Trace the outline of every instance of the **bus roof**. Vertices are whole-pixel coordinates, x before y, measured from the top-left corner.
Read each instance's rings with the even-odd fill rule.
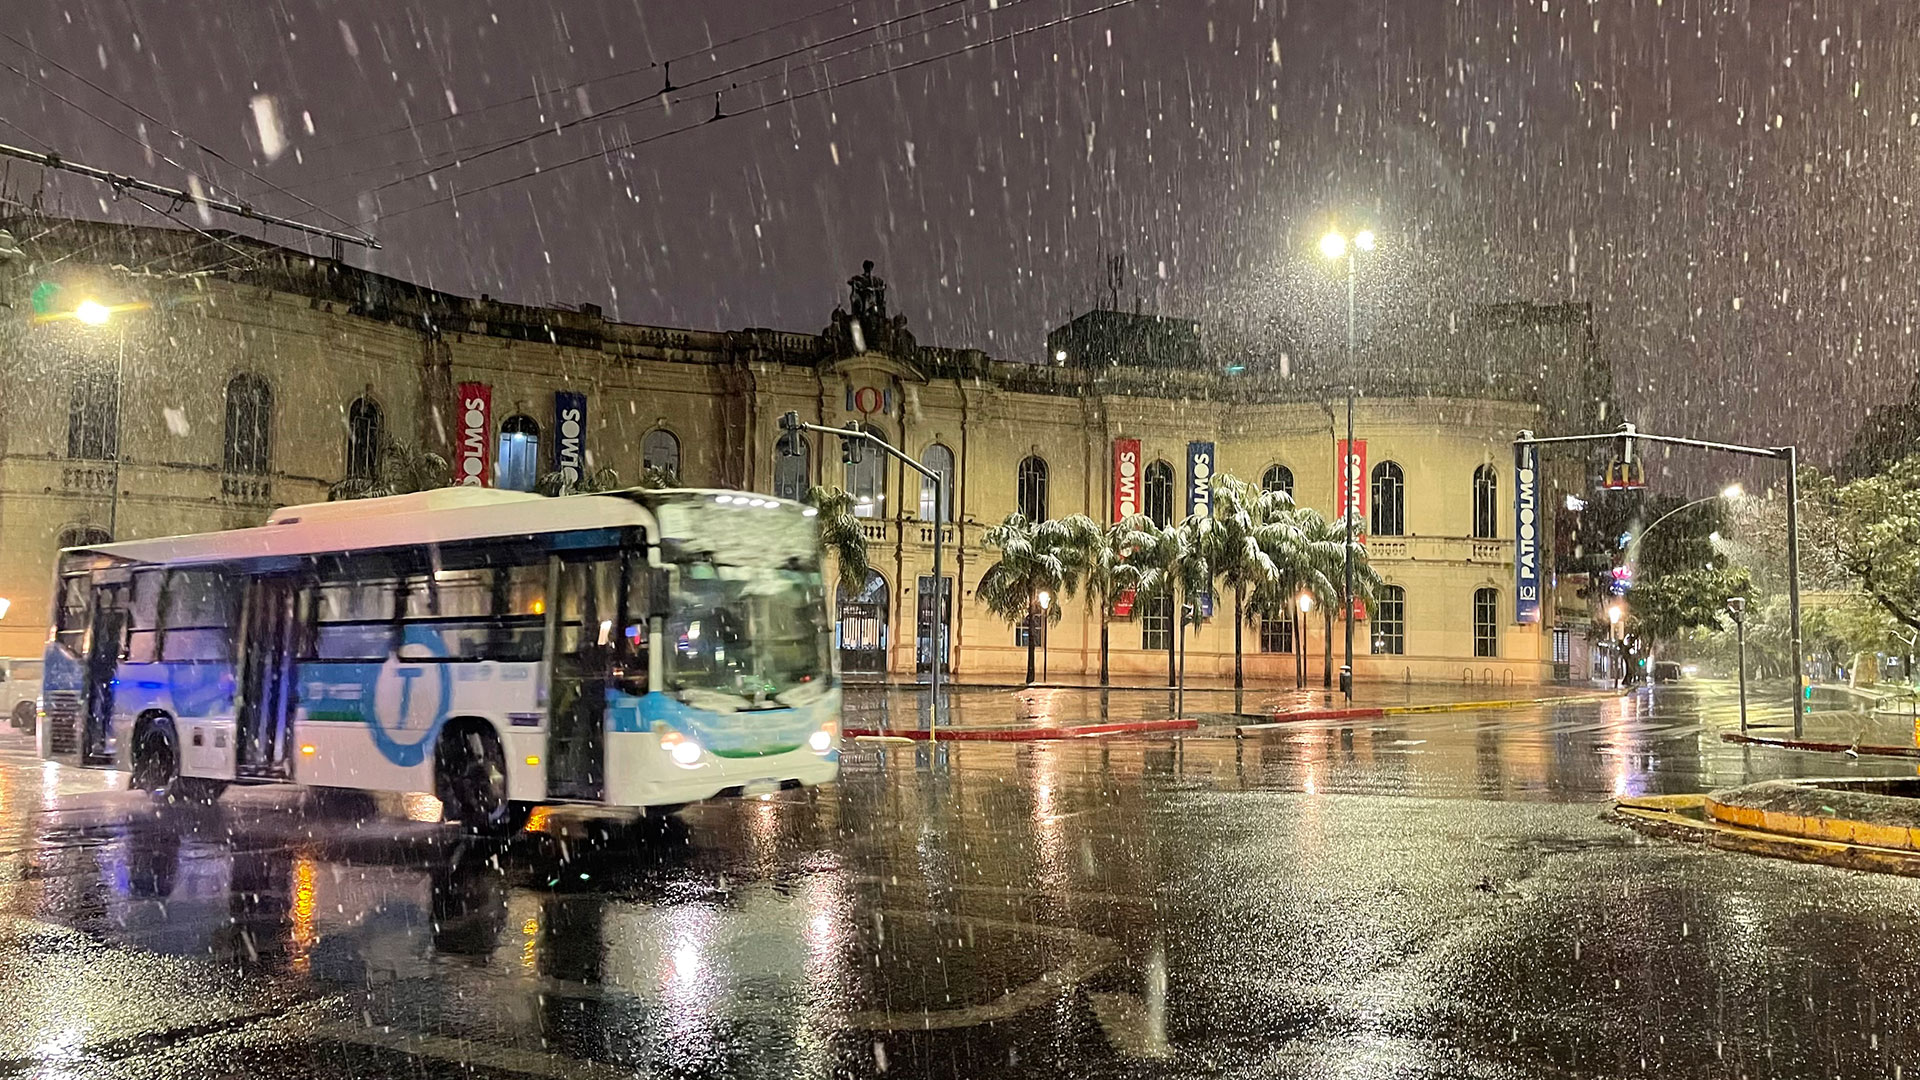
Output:
[[[556,497],[480,488],[446,488],[388,497],[288,506],[272,512],[266,525],[226,531],[127,541],[70,549],[140,564],[214,564],[437,544],[502,536],[521,536],[640,525],[652,536],[659,532],[654,515],[635,491]],[[668,493],[646,492],[647,501]]]

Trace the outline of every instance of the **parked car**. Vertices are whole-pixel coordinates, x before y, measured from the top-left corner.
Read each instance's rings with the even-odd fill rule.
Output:
[[[38,702],[42,683],[42,660],[38,658],[0,658],[0,707],[6,710],[10,727],[30,733],[35,733]]]
[[[1683,668],[1680,663],[1671,661],[1660,661],[1654,663],[1652,669],[1652,678],[1655,683],[1673,683],[1681,680],[1683,676]]]

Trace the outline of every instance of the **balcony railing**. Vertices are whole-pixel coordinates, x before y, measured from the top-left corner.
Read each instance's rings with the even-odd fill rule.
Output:
[[[887,542],[888,523],[881,521],[863,521],[861,525],[863,534],[869,542]]]
[[[64,464],[61,468],[61,484],[64,491],[92,494],[108,495],[112,492],[115,468],[112,463],[79,462]]]
[[[1498,564],[1510,562],[1513,550],[1511,541],[1457,537],[1411,536],[1376,537],[1366,540],[1366,548],[1370,558],[1378,560],[1400,560]]]
[[[272,481],[267,475],[223,473],[221,479],[221,496],[224,501],[247,504],[264,504],[272,501]]]

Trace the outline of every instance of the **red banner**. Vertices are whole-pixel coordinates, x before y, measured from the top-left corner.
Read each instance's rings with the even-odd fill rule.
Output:
[[[1364,542],[1367,523],[1369,488],[1367,470],[1365,440],[1355,440],[1350,444],[1345,440],[1337,440],[1336,453],[1340,487],[1338,502],[1342,516],[1351,506],[1354,517],[1355,540]],[[1350,598],[1349,620],[1365,621],[1365,602],[1358,596]]]
[[[491,431],[490,424],[491,388],[488,384],[467,382],[458,384],[455,404],[456,430],[456,444],[454,448],[454,484],[462,486],[490,486]]]
[[[1141,442],[1137,439],[1115,439],[1113,444],[1112,497],[1112,520],[1117,522],[1124,518],[1141,512]]]
[[[1340,490],[1338,500],[1338,513],[1343,516],[1352,508],[1357,533],[1363,536],[1367,527],[1368,502],[1367,463],[1367,445],[1365,440],[1355,440],[1350,444],[1345,440],[1336,440],[1337,474],[1340,478]]]
[[[1140,439],[1115,439],[1113,445],[1112,490],[1112,520],[1117,521],[1142,512],[1141,495],[1142,472]],[[1134,590],[1127,590],[1114,602],[1114,614],[1118,617],[1130,617],[1135,599]]]

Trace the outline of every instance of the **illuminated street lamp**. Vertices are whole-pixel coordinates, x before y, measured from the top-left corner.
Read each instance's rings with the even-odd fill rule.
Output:
[[[1375,245],[1375,234],[1369,229],[1360,229],[1350,240],[1336,229],[1323,236],[1319,245],[1321,253],[1329,259],[1345,258],[1347,262],[1347,363],[1349,378],[1346,407],[1347,459],[1340,462],[1340,508],[1346,521],[1345,573],[1342,597],[1345,625],[1344,657],[1340,678],[1341,690],[1348,704],[1352,703],[1354,624],[1353,609],[1353,582],[1354,510],[1358,503],[1357,492],[1362,479],[1354,474],[1352,466],[1354,389],[1352,379],[1356,349],[1356,316],[1357,252],[1373,252]]]
[[[105,325],[111,317],[112,309],[92,298],[88,298],[81,301],[74,310],[74,318],[86,325],[95,326]]]
[[[1042,683],[1048,681],[1048,636],[1047,632],[1048,620],[1047,616],[1050,608],[1051,597],[1049,592],[1045,590],[1040,590],[1037,597],[1040,610],[1039,631],[1041,636],[1042,668]]]

